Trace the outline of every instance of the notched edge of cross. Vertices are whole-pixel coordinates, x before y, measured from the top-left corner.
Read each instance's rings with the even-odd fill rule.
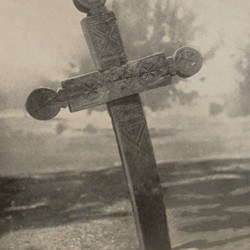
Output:
[[[60,109],[68,106],[71,112],[74,112],[89,108],[106,103],[110,101],[146,91],[156,88],[165,86],[171,83],[171,77],[176,75],[183,78],[187,78],[197,73],[202,68],[203,60],[199,52],[189,47],[181,47],[171,57],[167,57],[162,53],[157,54],[133,61],[121,67],[116,68],[112,68],[103,72],[97,71],[76,77],[68,79],[62,82],[62,88],[56,91],[49,88],[40,88],[33,91],[29,96],[26,103],[26,109],[33,118],[40,120],[48,120],[53,118],[59,113]]]

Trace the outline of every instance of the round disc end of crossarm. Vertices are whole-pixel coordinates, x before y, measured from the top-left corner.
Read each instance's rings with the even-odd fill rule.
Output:
[[[176,65],[177,67],[177,75],[184,78],[187,78],[192,76],[198,72],[199,72],[202,67],[203,63],[203,60],[201,55],[197,50],[187,47],[181,47],[181,48],[177,50],[174,56]]]
[[[53,118],[59,113],[61,106],[58,104],[57,99],[57,92],[49,88],[40,88],[35,90],[31,93],[27,99],[26,104],[26,109],[29,114],[34,118],[38,120],[48,120]]]
[[[98,8],[104,6],[106,2],[106,0],[73,0],[73,2],[76,8],[81,12],[83,12],[87,14],[89,13],[91,9],[96,8]]]

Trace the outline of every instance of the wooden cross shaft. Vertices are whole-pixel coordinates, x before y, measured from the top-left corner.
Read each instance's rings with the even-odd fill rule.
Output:
[[[60,108],[69,106],[70,111],[74,112],[101,104],[106,103],[112,122],[121,158],[129,189],[140,246],[141,250],[170,250],[171,246],[162,192],[154,154],[150,137],[142,105],[138,93],[155,88],[171,84],[171,76],[176,75],[183,77],[189,77],[198,72],[202,65],[202,59],[198,51],[185,47],[178,49],[174,56],[168,58],[162,53],[157,54],[137,60],[128,63],[114,13],[104,8],[105,0],[73,0],[75,5],[79,10],[88,14],[81,23],[85,37],[95,64],[98,71],[66,80],[62,82],[62,88],[56,92],[47,88],[41,88],[33,91],[27,100],[26,107],[29,113],[36,119],[45,120],[53,118],[60,110]]]

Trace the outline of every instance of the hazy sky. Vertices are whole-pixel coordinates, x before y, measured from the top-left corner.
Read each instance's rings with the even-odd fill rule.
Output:
[[[79,23],[84,15],[76,10],[71,0],[17,0],[13,1],[5,0],[0,0],[0,91],[22,91],[24,85],[27,89],[27,93],[45,78],[51,80],[62,80],[67,78],[67,70],[71,68],[68,63],[75,63],[76,66],[82,56],[88,54],[88,50],[83,37]],[[202,27],[196,35],[195,39],[190,45],[205,53],[215,45],[220,45],[214,58],[206,63],[201,72],[188,81],[188,88],[196,90],[202,95],[217,96],[233,91],[235,84],[242,78],[235,69],[235,64],[243,55],[240,50],[249,42],[250,22],[250,1],[244,0],[211,0],[207,1],[201,0],[179,0],[183,6],[180,10],[180,17],[183,11],[189,11],[191,7],[197,16],[195,25]],[[204,82],[199,82],[202,77],[206,78]],[[185,87],[185,82],[179,86]],[[109,5],[112,1],[106,0]]]
[[[198,82],[194,86],[194,81],[192,78],[192,84],[194,88],[199,90],[200,93],[208,94],[227,93],[233,90],[236,82],[239,81],[240,77],[235,69],[235,63],[245,55],[242,53],[241,49],[245,47],[247,43],[250,43],[250,17],[249,13],[250,9],[250,1],[244,0],[235,1],[231,0],[211,0],[207,1],[201,0],[194,0],[186,1],[182,0],[182,2],[191,6],[197,15],[196,23],[205,27],[196,36],[193,43],[196,46],[202,51],[207,49],[217,43],[220,45],[215,58],[204,65],[203,69],[201,73],[208,79],[202,83]]]

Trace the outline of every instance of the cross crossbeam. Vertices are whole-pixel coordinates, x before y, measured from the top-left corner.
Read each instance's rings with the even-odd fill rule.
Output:
[[[163,52],[130,62],[128,62],[114,13],[106,9],[104,0],[72,0],[79,10],[88,14],[81,23],[84,34],[94,62],[98,71],[68,79],[62,82],[62,87],[57,92],[48,88],[40,88],[33,91],[28,98],[26,104],[27,111],[35,118],[41,120],[47,120],[56,116],[62,107],[68,107],[73,112],[105,103],[111,118],[130,194],[139,243],[142,250],[171,250],[171,246],[165,209],[157,166],[143,108],[138,94],[145,91],[170,84],[172,76],[177,75],[184,78],[192,76],[202,68],[202,57],[196,50],[186,47],[181,48],[171,57],[166,57]]]
[[[103,72],[97,71],[68,79],[62,82],[62,88],[56,92],[48,88],[41,88],[33,92],[30,96],[27,107],[29,112],[38,119],[45,120],[53,118],[49,110],[55,108],[53,114],[57,114],[61,107],[65,108],[68,106],[71,112],[74,112],[93,107],[121,98],[171,84],[171,77],[177,75],[186,78],[191,76],[200,70],[202,63],[202,59],[200,55],[196,50],[186,47],[182,47],[176,51],[172,57],[166,58],[165,53],[160,53],[130,62],[120,67],[112,68]],[[38,99],[33,97],[39,95],[44,97],[39,99],[40,103],[37,103]],[[44,115],[38,115],[45,109]]]

